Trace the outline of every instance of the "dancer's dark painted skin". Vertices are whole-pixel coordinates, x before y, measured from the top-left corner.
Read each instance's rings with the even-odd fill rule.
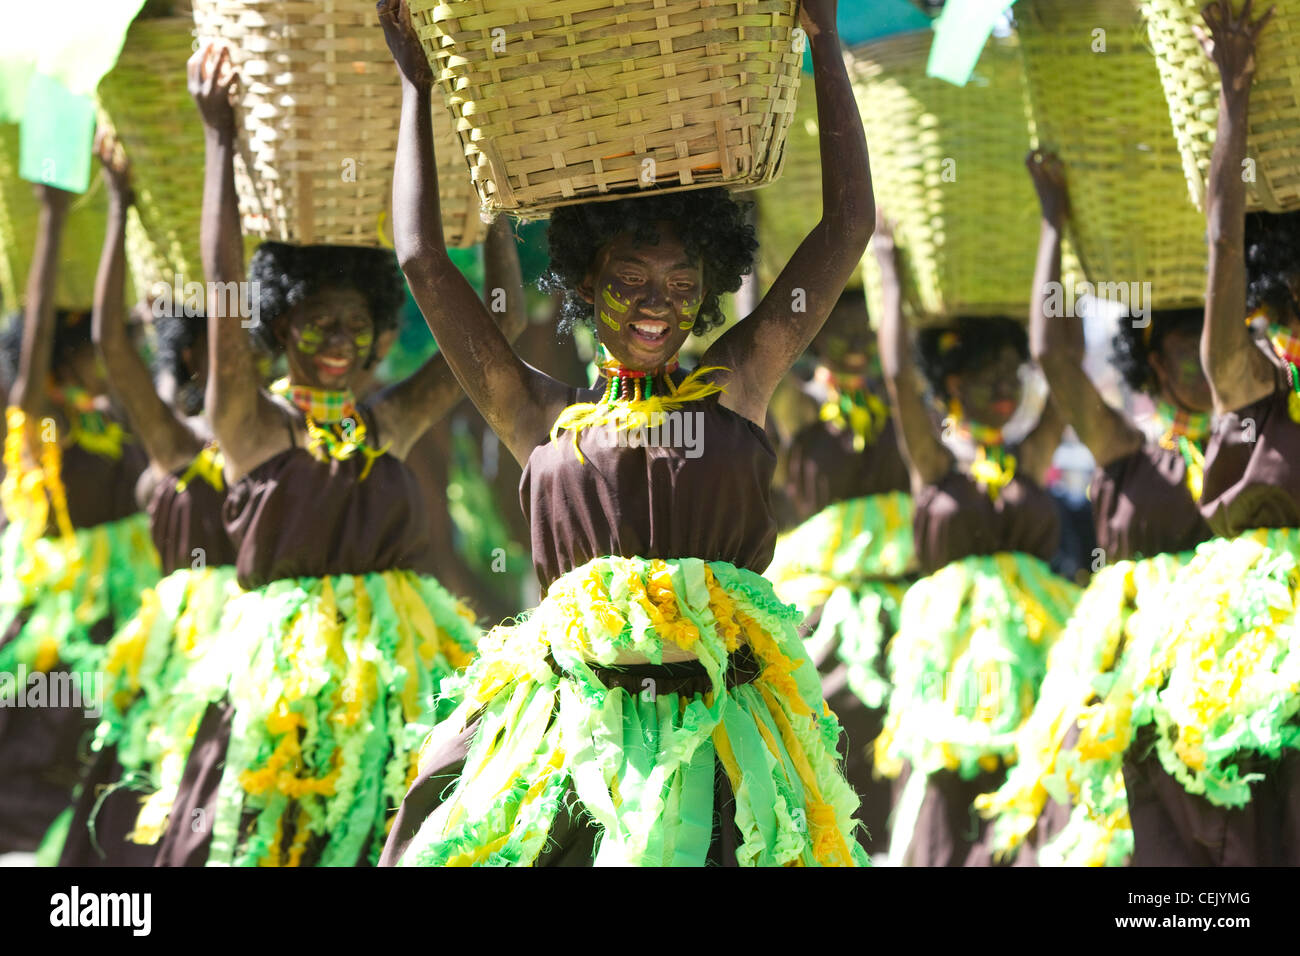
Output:
[[[220,316],[221,304],[212,295],[208,310],[210,369],[206,398],[207,412],[225,457],[227,479],[233,481],[290,446],[289,428],[299,448],[307,444],[304,417],[263,390],[253,347],[238,318]],[[239,78],[231,66],[229,49],[207,44],[189,60],[189,86],[205,125],[206,157],[201,246],[204,271],[210,283],[242,282],[245,278],[242,238],[234,179],[235,116],[231,97]],[[374,342],[375,322],[357,289],[324,289],[290,309],[275,332],[286,348],[290,384],[333,389],[350,387],[365,365]],[[382,389],[359,403],[377,424],[381,442],[395,458],[404,459],[415,441],[453,406],[462,392],[440,353],[407,379]],[[507,341],[522,332],[522,306],[506,311],[503,321],[515,320],[517,327],[491,328]],[[511,289],[506,294],[522,297],[522,289]]]
[[[1201,358],[1211,387],[1216,415],[1240,409],[1273,393],[1277,382],[1275,360],[1256,345],[1245,322],[1247,274],[1245,260],[1246,185],[1241,172],[1246,154],[1250,90],[1256,67],[1255,50],[1258,37],[1273,15],[1273,7],[1252,22],[1252,0],[1247,0],[1236,15],[1229,0],[1216,0],[1201,12],[1210,34],[1195,28],[1207,56],[1216,64],[1222,79],[1217,131],[1207,185],[1207,227],[1210,249],[1205,322],[1201,340]],[[1300,335],[1300,314],[1272,317]],[[1300,293],[1300,259],[1291,286]]]
[[[133,430],[145,449],[155,472],[165,474],[186,466],[212,437],[210,427],[202,416],[186,417],[166,403],[159,395],[149,370],[134,346],[126,323],[125,290],[125,238],[127,213],[134,200],[130,177],[130,167],[111,135],[100,132],[94,149],[103,167],[103,176],[109,197],[107,229],[96,282],[92,337],[107,371],[112,391],[125,410]]]
[[[393,201],[395,245],[408,283],[453,370],[488,423],[521,464],[548,436],[553,423],[570,400],[570,387],[524,364],[490,321],[476,295],[448,258],[441,230],[430,112],[432,74],[402,0],[381,0],[378,13],[402,79],[403,100]],[[723,335],[704,356],[701,364],[729,369],[713,380],[727,388],[720,404],[762,426],[775,387],[822,326],[861,257],[874,225],[874,202],[864,134],[838,44],[835,0],[804,0],[800,20],[811,41],[821,135],[823,214],[755,312]],[[704,293],[701,263],[686,256],[684,240],[669,223],[662,223],[658,243],[639,242],[625,233],[602,249],[580,289],[598,315],[596,330],[609,353],[628,368],[655,369],[675,356],[688,335]],[[795,312],[793,304],[802,299],[807,309]]]
[[[1104,400],[1083,368],[1084,338],[1079,318],[1048,315],[1045,305],[1050,295],[1050,283],[1059,284],[1061,275],[1061,247],[1068,207],[1068,193],[1064,168],[1055,154],[1033,151],[1026,158],[1026,164],[1039,196],[1042,218],[1034,300],[1030,316],[1030,344],[1033,357],[1044,371],[1054,401],[1101,469],[1140,450],[1146,437],[1129,418]],[[1178,328],[1162,336],[1158,348],[1147,357],[1156,378],[1159,396],[1178,409],[1191,413],[1208,413],[1213,402],[1199,356],[1199,337],[1194,333]]]
[[[902,448],[908,464],[914,496],[925,486],[936,484],[955,467],[955,458],[934,427],[918,378],[920,373],[912,360],[906,319],[903,311],[900,269],[891,227],[883,219],[878,223],[873,247],[882,272],[884,308],[879,331],[881,363]],[[990,428],[1001,428],[1010,420],[1021,401],[1023,389],[1019,374],[1021,360],[1015,349],[1008,345],[994,362],[961,375],[950,375],[945,383],[949,393],[957,397],[968,420]],[[1049,400],[1037,425],[1017,447],[1017,472],[1042,485],[1064,429],[1064,419],[1054,402]]]

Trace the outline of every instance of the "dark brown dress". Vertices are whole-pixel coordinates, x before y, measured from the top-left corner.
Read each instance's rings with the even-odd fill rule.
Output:
[[[874,442],[856,451],[852,432],[820,421],[804,428],[792,440],[788,465],[787,495],[800,519],[805,519],[838,502],[878,494],[909,491],[910,483],[907,467],[899,451],[891,418]],[[859,841],[869,853],[884,852],[888,846],[888,819],[891,802],[892,781],[875,777],[871,745],[882,730],[886,708],[868,708],[848,685],[848,666],[837,656],[837,643],[831,643],[814,656],[827,705],[835,713],[844,729],[844,767],[846,778],[862,801],[854,817],[864,825],[858,832]],[[806,633],[814,632],[821,617],[819,608],[811,613],[802,630]],[[876,669],[884,674],[884,646]],[[892,634],[892,622],[887,622],[884,633]]]
[[[1186,486],[1186,464],[1179,451],[1148,443],[1139,450],[1096,470],[1090,489],[1097,543],[1107,563],[1191,550],[1211,536],[1211,531]]]
[[[899,450],[892,418],[874,441],[857,452],[852,431],[833,428],[820,421],[804,428],[791,440],[788,465],[787,494],[794,504],[800,520],[808,518],[834,503],[870,495],[909,491],[910,486],[907,468]]]
[[[937,484],[925,486],[915,500],[914,531],[918,562],[927,575],[962,558],[1011,551],[1026,553],[1047,562],[1057,550],[1060,534],[1059,513],[1050,495],[1036,483],[1017,474],[994,501],[968,474],[953,470]],[[912,866],[992,866],[991,823],[983,819],[973,805],[976,796],[997,790],[1005,780],[1005,768],[964,780],[957,771],[941,770],[930,774],[912,839],[902,863]],[[1017,854],[1017,865],[1033,865],[1032,854]]]
[[[229,489],[224,509],[224,524],[234,547],[238,581],[250,591],[277,580],[401,570],[427,574],[435,564],[428,534],[428,521],[416,476],[402,461],[386,453],[374,460],[367,478],[359,479],[365,463],[359,455],[345,461],[319,462],[304,448],[294,447],[280,452],[245,475]],[[155,862],[159,866],[202,866],[207,859],[212,830],[202,822],[213,820],[234,713],[231,704],[209,705],[196,736]],[[325,841],[313,837],[303,858],[303,865],[311,865]],[[358,863],[366,858],[369,848],[363,848]]]
[[[532,450],[520,486],[521,503],[529,520],[535,568],[543,587],[592,559],[609,555],[663,558],[693,557],[723,561],[761,573],[771,561],[777,531],[768,495],[777,458],[762,428],[709,398],[683,406],[682,412],[695,415],[699,457],[687,457],[686,449],[667,447],[617,447],[606,428],[584,432],[579,443],[587,464],[577,461],[569,434]],[[395,866],[428,815],[436,809],[461,771],[477,722],[472,722],[465,733],[424,757],[425,768],[405,797],[379,863]],[[599,828],[583,814],[561,812],[539,865],[590,865]],[[595,669],[604,684],[640,688],[648,676],[686,695],[710,688],[702,665],[688,662],[673,665]],[[739,837],[734,825],[734,799],[724,772],[715,769],[714,835],[709,862],[735,866]],[[757,668],[740,653],[734,655],[728,681],[732,685],[753,681]],[[575,389],[570,402],[598,400],[600,391]],[[580,807],[571,788],[562,805]]]
[[[1202,796],[1189,793],[1163,769],[1155,752],[1150,728],[1144,728],[1124,759],[1124,775],[1135,844],[1133,866],[1213,865],[1234,866],[1300,865],[1300,754],[1288,749],[1276,760],[1246,753],[1238,762],[1242,773],[1259,772],[1264,778],[1251,786],[1251,801],[1239,810],[1215,806]],[[1254,528],[1300,528],[1300,425],[1292,421],[1288,412],[1289,381],[1284,370],[1279,369],[1275,392],[1218,420],[1206,452],[1201,510],[1214,534],[1228,538]]]
[[[100,748],[82,779],[74,805],[72,819],[58,866],[150,866],[158,851],[157,846],[136,844],[127,838],[134,828],[144,793],[122,785],[123,769],[118,760],[116,744]],[[182,490],[177,487],[186,468],[163,477],[155,484],[148,506],[151,535],[160,557],[164,577],[179,569],[193,567],[198,551],[206,567],[234,564],[235,552],[221,517],[226,495],[197,475]]]
[[[83,707],[0,708],[0,852],[33,852],[56,817],[68,806],[83,762],[82,743],[97,721],[85,715]],[[139,511],[135,496],[136,484],[148,461],[139,446],[127,441],[118,459],[98,456],[73,443],[63,450],[61,475],[67,497],[69,517],[74,528],[89,528],[123,519]],[[111,637],[119,623],[107,616],[91,627],[91,640],[102,644]],[[17,638],[28,617],[23,613],[0,639],[0,647]],[[57,534],[57,528],[52,526],[46,532]]]

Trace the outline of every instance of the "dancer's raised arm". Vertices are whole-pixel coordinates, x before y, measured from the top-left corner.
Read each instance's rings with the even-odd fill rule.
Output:
[[[534,447],[544,442],[557,415],[571,400],[571,389],[525,364],[516,353],[477,293],[448,256],[442,229],[432,129],[432,74],[403,0],[381,0],[377,8],[387,41],[402,78],[401,120],[394,178],[393,207],[394,240],[399,262],[413,295],[454,375],[492,428],[522,464]]]
[[[225,458],[228,476],[232,481],[291,444],[290,435],[284,424],[285,417],[263,390],[257,360],[243,319],[257,298],[255,290],[246,294],[242,236],[234,177],[235,118],[231,95],[239,79],[231,66],[229,49],[208,43],[192,56],[188,65],[189,89],[197,104],[205,127],[205,173],[201,228],[201,256],[208,285],[207,309],[210,364],[205,403],[206,411]]]
[[[937,483],[953,466],[954,456],[935,433],[918,378],[918,372],[912,356],[912,345],[902,302],[902,282],[892,230],[882,215],[878,217],[873,244],[873,248],[882,273],[883,307],[878,334],[882,373],[885,381],[899,438],[899,446],[908,465],[914,495],[924,485]]]
[[[1039,249],[1031,303],[1029,336],[1032,356],[1043,371],[1049,385],[1052,405],[1075,431],[1082,443],[1087,447],[1100,468],[1141,448],[1143,436],[1122,414],[1107,404],[1083,368],[1085,345],[1081,320],[1074,316],[1049,314],[1054,286],[1058,293],[1057,302],[1065,301],[1061,288],[1061,247],[1068,207],[1068,193],[1063,166],[1056,155],[1035,150],[1026,157],[1026,166],[1037,190],[1042,214]]]
[[[129,165],[111,134],[101,132],[96,141],[95,152],[103,166],[103,177],[109,196],[107,231],[96,280],[92,332],[93,340],[106,369],[110,389],[126,411],[134,434],[138,435],[155,467],[168,472],[185,466],[202,448],[204,443],[158,394],[149,370],[132,343],[126,326],[125,289],[125,238],[127,214],[133,200]]]
[[[1273,14],[1272,8],[1256,21],[1250,21],[1251,0],[1246,0],[1240,14],[1234,14],[1229,0],[1216,0],[1202,11],[1211,36],[1195,28],[1207,55],[1217,65],[1222,79],[1217,131],[1207,185],[1207,226],[1210,251],[1205,320],[1201,343],[1202,362],[1212,390],[1215,412],[1220,414],[1242,408],[1273,392],[1276,380],[1274,366],[1253,341],[1246,323],[1246,273],[1244,239],[1246,188],[1243,173],[1247,139],[1250,89],[1256,68],[1255,47],[1258,36]]]
[[[867,247],[875,222],[875,207],[865,134],[847,73],[836,27],[837,0],[805,0],[801,7],[801,22],[809,37],[813,57],[821,157],[822,216],[788,262],[756,310],[721,337],[704,357],[703,364],[732,370],[715,380],[728,388],[720,402],[761,425],[765,419],[767,406],[775,389],[799,355],[805,351],[829,315]]]
[[[28,418],[46,415],[50,406],[47,387],[51,366],[56,321],[54,300],[59,262],[59,250],[72,194],[48,185],[35,186],[41,204],[34,252],[27,283],[22,343],[18,372],[10,390],[9,405],[18,407]]]
[[[457,403],[464,393],[441,351],[409,377],[382,390],[367,403],[374,413],[384,440],[394,455],[404,459],[416,441]],[[508,342],[513,343],[528,323],[522,275],[514,234],[508,217],[502,216],[491,227],[484,243],[486,297],[489,310]]]

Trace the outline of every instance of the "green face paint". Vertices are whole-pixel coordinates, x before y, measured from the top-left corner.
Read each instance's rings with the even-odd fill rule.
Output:
[[[621,316],[625,314],[630,307],[630,303],[617,295],[609,285],[601,290],[602,304],[599,310],[600,319],[613,330],[618,332],[621,328],[621,324],[615,319],[614,314]]]

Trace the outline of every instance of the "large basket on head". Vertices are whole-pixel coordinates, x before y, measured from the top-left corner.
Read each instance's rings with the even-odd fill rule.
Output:
[[[1250,164],[1243,172],[1247,185],[1248,207],[1251,211],[1284,212],[1300,210],[1300,0],[1271,0],[1254,5],[1257,15],[1273,5],[1276,14],[1260,36],[1255,56],[1257,68],[1251,93],[1247,153]],[[1208,32],[1200,16],[1205,0],[1144,0],[1142,5],[1193,201],[1204,209],[1206,184],[1216,132],[1220,81],[1217,68],[1205,55],[1191,28],[1196,24]]]
[[[1101,297],[1122,294],[1127,305],[1136,289],[1148,307],[1175,308],[1201,304],[1205,295],[1207,254],[1204,220],[1188,198],[1182,166],[1156,64],[1151,55],[1138,0],[1023,0],[1014,8],[1039,146],[1057,152],[1065,163],[1072,207],[1069,232],[1087,279],[1098,287]]]
[[[35,247],[40,209],[31,183],[19,178],[19,126],[4,124],[0,126],[0,296],[4,313],[14,312],[24,304],[26,287]],[[87,193],[72,199],[68,217],[64,224],[59,255],[54,300],[56,307],[87,311],[93,304],[95,282],[105,235],[107,195],[97,169],[93,169]],[[128,282],[128,294],[134,293]]]
[[[400,81],[379,25],[373,0],[194,0],[194,18],[199,38],[227,40],[240,76],[236,178],[244,231],[257,238],[305,245],[328,244],[378,247],[391,244],[390,208],[400,106]],[[439,183],[442,191],[444,233],[450,247],[469,246],[480,239],[484,230],[460,154],[450,148],[453,138],[449,118],[441,124]],[[435,115],[444,108],[435,96]]]
[[[1040,216],[1035,191],[1022,163],[1031,143],[1023,68],[1015,39],[993,38],[989,41],[968,84],[962,88],[925,75],[933,32],[925,30],[894,35],[853,49],[846,58],[870,148],[875,192],[886,215],[894,222],[898,247],[905,252],[904,281],[905,305],[919,324],[932,324],[957,315],[1004,315],[1024,320],[1033,282]],[[873,251],[864,257],[864,278],[873,317],[882,310],[880,275]]]
[[[488,209],[536,219],[557,206],[642,192],[715,186],[750,187],[771,181],[778,172],[781,144],[794,109],[805,37],[797,28],[797,0],[659,0],[653,3],[622,0],[548,0],[544,3],[522,3],[517,0],[410,0],[413,20],[440,86],[447,96],[481,202]]]
[[[805,237],[818,222],[822,212],[822,195],[820,137],[814,83],[802,83],[795,115],[786,136],[781,171],[775,183],[754,191],[759,239],[758,277],[762,290],[771,286]],[[858,290],[862,288],[861,269],[855,271],[847,287]]]
[[[203,144],[202,122],[187,89],[186,63],[192,51],[193,21],[188,17],[137,18],[129,29],[116,66],[102,79],[97,92],[104,114],[131,161],[137,213],[145,235],[128,237],[128,253],[136,281],[147,290],[159,282],[203,281],[199,250],[203,165],[197,159]]]

